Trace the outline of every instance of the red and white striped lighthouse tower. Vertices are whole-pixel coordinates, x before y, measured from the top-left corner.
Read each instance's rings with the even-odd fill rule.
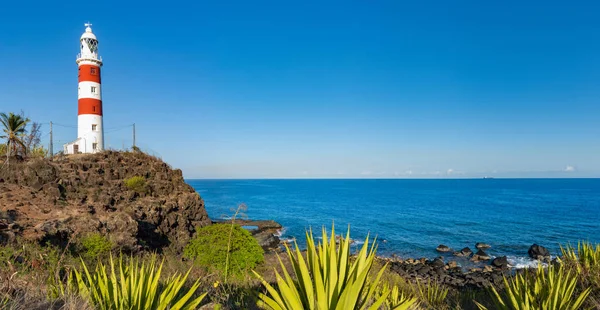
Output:
[[[77,58],[76,62],[78,66],[79,75],[78,79],[79,83],[78,92],[78,142],[76,147],[80,153],[95,153],[104,149],[103,123],[102,96],[101,95],[101,72],[102,60],[98,53],[98,40],[92,31],[90,23],[85,23],[86,28],[80,39],[80,53]]]

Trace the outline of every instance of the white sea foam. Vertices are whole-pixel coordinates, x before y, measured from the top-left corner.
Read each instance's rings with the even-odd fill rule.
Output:
[[[539,265],[544,266],[542,267],[547,267],[547,263],[541,263],[537,260],[532,259],[528,257],[523,257],[507,256],[507,260],[510,268],[511,267],[512,267],[516,269],[531,268],[535,268]]]
[[[283,227],[277,231],[274,235],[278,237],[282,237],[285,233],[287,230],[287,228],[285,227]]]

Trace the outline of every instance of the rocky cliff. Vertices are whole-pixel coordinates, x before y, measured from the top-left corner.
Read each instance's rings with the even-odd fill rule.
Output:
[[[34,159],[26,161],[11,160],[10,165],[0,169],[0,243],[9,242],[19,236],[27,240],[65,244],[73,237],[92,232],[99,232],[108,236],[116,245],[126,249],[135,250],[143,247],[157,249],[169,246],[180,251],[193,234],[196,227],[210,224],[203,201],[193,188],[184,182],[181,170],[172,168],[161,160],[140,152],[117,152],[107,151],[96,154],[85,154],[57,157],[52,161],[45,159]],[[126,181],[137,176],[134,186]]]

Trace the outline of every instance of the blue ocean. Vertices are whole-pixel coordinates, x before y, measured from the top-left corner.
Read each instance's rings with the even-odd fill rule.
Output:
[[[534,243],[546,246],[554,256],[560,253],[559,245],[576,244],[580,239],[600,243],[600,179],[467,179],[419,180],[394,179],[302,180],[186,180],[204,199],[209,216],[215,220],[232,216],[239,204],[245,204],[247,208],[244,212],[249,219],[272,219],[284,225],[281,238],[295,238],[302,247],[305,231],[311,227],[319,236],[324,225],[329,230],[333,222],[338,233],[345,233],[349,224],[352,239],[363,240],[369,234],[378,239],[378,255],[408,257],[437,257],[436,246],[443,244],[457,250],[467,246],[473,249],[476,242],[484,242],[493,246],[486,252],[493,256],[507,255],[514,266],[528,264],[527,249]]]

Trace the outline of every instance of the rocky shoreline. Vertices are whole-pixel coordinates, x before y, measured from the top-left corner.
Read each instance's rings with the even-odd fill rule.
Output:
[[[507,256],[492,257],[485,252],[492,247],[485,243],[476,243],[474,249],[466,247],[458,251],[454,251],[449,247],[441,244],[435,249],[440,255],[434,259],[420,258],[378,257],[381,262],[389,264],[389,270],[412,282],[435,282],[457,290],[481,289],[502,284],[504,276],[508,276],[524,270],[510,265]],[[242,221],[240,225],[256,225],[257,229],[253,230],[253,234],[266,251],[280,252],[284,250],[283,244],[290,242],[279,238],[282,225],[273,221]],[[548,250],[540,245],[534,244],[529,247],[527,255],[533,260],[543,263],[554,263]],[[258,226],[262,223],[270,223],[265,226]]]

